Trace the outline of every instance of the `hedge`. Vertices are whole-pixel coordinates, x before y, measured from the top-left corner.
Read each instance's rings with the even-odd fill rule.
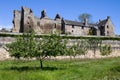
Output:
[[[64,39],[90,39],[103,40],[116,40],[120,41],[120,37],[116,37],[115,35],[115,37],[105,36],[76,36],[68,35],[70,36],[66,35],[68,36],[64,35],[62,35],[60,36]],[[27,37],[29,35],[23,35],[23,33],[0,33],[0,37],[12,37],[25,36]],[[47,35],[43,34],[45,35],[41,34],[40,35],[36,35],[37,38],[45,37],[49,37],[51,35]]]

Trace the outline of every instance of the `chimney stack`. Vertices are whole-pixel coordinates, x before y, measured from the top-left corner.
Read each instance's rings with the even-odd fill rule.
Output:
[[[85,17],[84,22],[85,26],[88,26],[88,19],[86,18]]]
[[[110,16],[107,16],[107,19],[110,19]]]

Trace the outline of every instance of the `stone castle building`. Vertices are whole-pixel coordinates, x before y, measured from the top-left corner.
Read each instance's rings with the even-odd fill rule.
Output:
[[[32,29],[36,32],[42,34],[48,34],[52,32],[53,31],[57,31],[61,33],[62,34],[70,33],[72,35],[91,35],[89,34],[100,36],[113,36],[115,35],[114,30],[114,26],[109,16],[108,15],[107,19],[103,20],[99,20],[99,22],[95,24],[91,23],[88,23],[87,19],[84,20],[84,22],[80,22],[68,20],[63,19],[59,14],[56,14],[55,18],[53,19],[49,18],[46,14],[46,12],[44,9],[41,13],[41,17],[39,18],[35,16],[34,15],[33,11],[30,8],[22,7],[21,11],[15,10],[14,11],[14,17],[13,21],[14,27],[12,31],[13,32],[21,33],[24,32],[29,32],[31,28]]]

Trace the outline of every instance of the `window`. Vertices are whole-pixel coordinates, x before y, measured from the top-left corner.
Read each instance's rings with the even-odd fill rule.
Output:
[[[84,26],[82,26],[82,29],[84,29]]]
[[[72,25],[72,28],[74,28],[74,25]]]
[[[29,22],[26,23],[29,25]]]
[[[55,23],[54,28],[56,28],[56,24]]]
[[[30,19],[30,16],[28,16],[28,19]]]
[[[28,27],[31,28],[31,26]]]
[[[108,24],[107,27],[108,28],[109,28]]]
[[[72,32],[74,32],[73,29]]]
[[[40,22],[37,22],[37,26],[40,26]]]

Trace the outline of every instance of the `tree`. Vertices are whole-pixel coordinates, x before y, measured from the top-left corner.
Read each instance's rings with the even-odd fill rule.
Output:
[[[85,19],[89,20],[88,21],[88,22],[92,20],[91,19],[92,15],[88,13],[82,13],[84,14],[80,14],[78,17],[78,19],[82,22],[84,22]]]
[[[54,56],[54,57],[58,55],[64,55],[67,51],[66,43],[64,40],[63,42],[61,36],[56,34],[52,34],[48,37],[37,38],[35,37],[35,33],[33,32],[29,33],[27,33],[16,39],[16,41],[12,43],[7,45],[8,49],[9,53],[10,51],[11,56],[13,56],[19,59],[21,58],[19,57],[29,58],[27,59],[35,57],[36,59],[40,61],[40,67],[43,68],[43,63],[44,59],[48,58],[49,57]]]
[[[92,38],[90,38],[89,40],[88,38],[89,47],[92,51],[93,49],[94,57],[96,54],[97,48],[98,50],[101,45],[101,40]]]
[[[7,44],[8,51],[10,52],[10,55],[16,58],[20,59],[20,57],[29,58],[35,56],[33,55],[35,51],[34,51],[36,47],[36,42],[35,37],[34,39],[35,33],[33,32],[30,33],[24,33],[22,36],[18,36],[15,41],[10,44]]]
[[[63,39],[59,36],[61,35],[53,34],[52,34],[48,37],[44,37],[41,39],[39,41],[36,52],[35,56],[40,60],[41,68],[43,68],[43,64],[42,64],[45,58],[49,57],[54,56],[54,57],[58,55],[63,55],[67,53],[67,49],[66,42],[61,40]]]
[[[87,47],[88,49],[88,44],[86,40],[79,40],[81,41],[77,41],[77,43],[75,43],[68,49],[70,49],[69,52],[70,57],[72,55],[75,59],[76,55],[85,55],[88,51]]]

